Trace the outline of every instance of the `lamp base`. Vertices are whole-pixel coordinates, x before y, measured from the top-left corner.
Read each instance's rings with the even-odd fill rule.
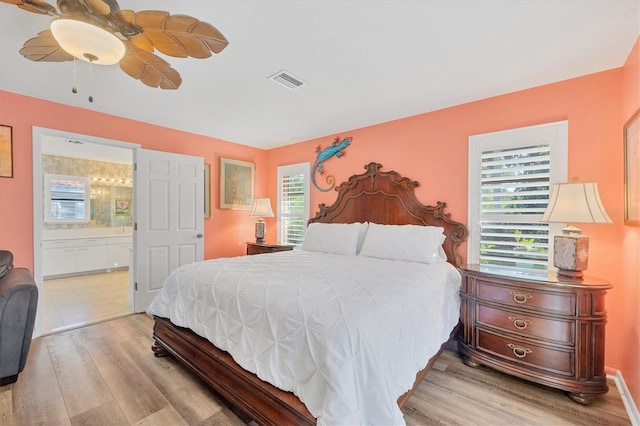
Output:
[[[256,243],[263,243],[265,242],[266,230],[266,225],[265,220],[261,219],[256,222],[255,227],[255,231]]]
[[[589,237],[576,233],[565,233],[554,237],[554,266],[558,269],[557,273],[559,277],[567,278],[575,280],[579,280],[583,278],[583,271],[587,269],[588,261],[588,253]]]
[[[560,278],[575,280],[583,280],[584,275],[585,274],[581,271],[566,270],[558,269],[556,273],[559,279]]]

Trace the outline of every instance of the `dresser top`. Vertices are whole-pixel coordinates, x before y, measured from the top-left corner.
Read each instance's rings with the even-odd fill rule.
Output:
[[[563,287],[573,287],[582,288],[586,287],[607,289],[612,287],[610,283],[603,279],[587,276],[580,280],[559,277],[554,271],[525,271],[486,265],[471,264],[461,265],[459,269],[478,276],[484,276],[490,278],[494,278],[513,279],[522,282],[530,282],[537,283],[552,284]]]
[[[281,244],[262,243],[253,241],[247,241],[246,244],[260,247],[271,248],[291,248],[295,247],[293,245]]]

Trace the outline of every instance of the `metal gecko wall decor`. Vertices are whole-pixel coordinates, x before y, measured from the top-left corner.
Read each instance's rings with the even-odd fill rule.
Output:
[[[340,137],[337,137],[328,148],[322,149],[319,144],[316,148],[317,156],[312,168],[311,176],[313,185],[319,190],[323,192],[327,192],[331,190],[335,187],[335,177],[332,175],[328,175],[325,179],[326,183],[330,185],[328,188],[323,188],[318,185],[315,178],[317,172],[321,175],[325,174],[323,163],[330,158],[334,156],[338,158],[346,155],[345,149],[350,145],[352,138],[348,137],[341,140]]]

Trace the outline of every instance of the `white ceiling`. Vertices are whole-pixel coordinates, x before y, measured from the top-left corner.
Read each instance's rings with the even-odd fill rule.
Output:
[[[0,89],[248,145],[269,148],[344,132],[349,130],[622,66],[640,33],[640,0],[518,0],[329,1],[309,0],[287,1],[257,0],[119,0],[122,9],[144,10],[153,9],[191,15],[214,25],[228,38],[230,45],[218,55],[203,60],[164,57],[183,77],[183,85],[176,91],[152,89],[124,74],[118,67],[93,66],[93,83],[89,79],[89,65],[78,60],[78,94],[72,94],[73,63],[34,63],[23,58],[18,52],[24,42],[48,26],[50,18],[21,10],[10,4],[0,3]],[[282,69],[288,71],[308,84],[292,92],[267,78]],[[10,105],[0,105],[0,113]],[[95,102],[87,102],[91,93]]]

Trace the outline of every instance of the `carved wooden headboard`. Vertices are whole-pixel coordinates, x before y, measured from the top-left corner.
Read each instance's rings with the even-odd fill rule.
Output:
[[[456,266],[460,266],[461,258],[457,251],[461,243],[465,241],[468,235],[468,230],[463,224],[450,219],[450,213],[444,213],[445,202],[438,201],[435,206],[424,205],[417,200],[413,189],[419,186],[418,182],[401,176],[395,171],[381,172],[382,164],[372,162],[365,166],[366,172],[362,174],[355,174],[334,189],[338,192],[337,199],[331,206],[327,206],[323,203],[319,205],[319,210],[309,222],[337,223],[370,222],[381,224],[394,224],[398,225],[411,224],[429,226],[440,226],[444,228],[446,239],[443,245],[448,262]]]

